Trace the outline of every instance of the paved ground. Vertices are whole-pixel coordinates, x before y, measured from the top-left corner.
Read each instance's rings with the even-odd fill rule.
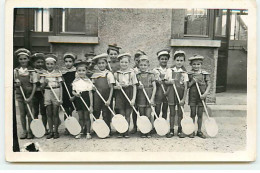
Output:
[[[48,139],[48,140],[44,137],[39,139],[27,140],[19,140],[20,147],[29,142],[38,142],[40,145],[42,150],[46,152],[68,152],[75,151],[88,152],[111,151],[121,151],[125,152],[132,151],[141,152],[150,151],[164,151],[169,152],[173,151],[182,152],[184,151],[189,152],[196,151],[215,152],[219,152],[230,153],[241,150],[244,150],[246,145],[246,116],[244,117],[215,117],[219,127],[219,134],[215,138],[211,138],[203,139],[196,137],[192,139],[187,137],[188,138],[181,139],[176,136],[172,138],[161,137],[155,134],[150,139],[146,139],[140,138],[138,134],[133,135],[128,139],[120,139],[115,136],[105,139],[100,139],[94,135],[92,139],[88,140],[86,138],[78,139],[74,139],[74,137],[69,135],[67,136],[64,135],[64,123],[62,123],[59,129],[61,136],[59,139]],[[19,120],[18,116],[18,135],[22,134],[21,133],[21,126]]]

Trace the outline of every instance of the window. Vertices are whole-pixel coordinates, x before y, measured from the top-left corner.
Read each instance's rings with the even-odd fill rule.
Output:
[[[215,25],[215,35],[218,36],[226,36],[226,28],[227,14],[227,10],[216,10]]]
[[[231,27],[230,40],[247,40],[247,33],[248,27],[247,29],[248,23],[248,11],[246,10],[232,10],[231,13]]]
[[[39,8],[34,10],[34,24],[33,31],[36,32],[48,32],[53,31],[53,9],[45,8]]]
[[[75,33],[84,34],[85,32],[85,9],[80,8],[74,9],[76,8],[63,8],[62,11],[62,23],[61,32],[66,33]]]
[[[184,23],[184,36],[191,36],[204,37],[208,37],[209,33],[209,19],[208,10],[206,9],[201,9],[195,8],[197,9],[187,9],[186,11]]]
[[[18,32],[23,32],[25,27],[25,22],[24,9],[16,9],[16,13],[15,26],[15,31]]]

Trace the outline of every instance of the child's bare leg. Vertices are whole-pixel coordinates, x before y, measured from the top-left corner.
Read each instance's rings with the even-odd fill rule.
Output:
[[[125,116],[126,120],[128,123],[129,126],[130,124],[130,116],[133,110],[132,108],[129,108],[125,110]]]
[[[46,111],[48,123],[49,127],[50,133],[53,133],[53,122],[52,109],[52,105],[48,105],[46,108]]]
[[[46,128],[47,124],[47,121],[46,108],[43,103],[39,103],[42,104],[40,106],[40,110],[42,118],[42,121],[47,132],[47,126]]]
[[[81,127],[81,133],[83,133],[84,125],[85,125],[84,120],[84,114],[83,110],[78,110],[79,122],[79,123]]]
[[[86,129],[86,133],[90,133],[91,123],[89,115],[89,112],[88,111],[84,111],[84,118]]]
[[[171,105],[169,106],[170,110],[170,129],[171,133],[174,129],[175,113],[176,115],[175,111],[176,113],[175,109],[175,105]]]
[[[31,138],[29,139],[33,138],[32,132],[30,127],[31,121],[32,123],[32,118],[29,111],[27,107],[26,108],[27,121],[29,128],[28,126],[29,129],[28,130],[29,134],[28,134],[27,138]],[[31,110],[33,110],[32,107],[32,103],[33,102],[29,103],[29,106]]]
[[[197,114],[198,116],[198,132],[201,132],[202,122],[203,108],[202,106],[198,106]]]
[[[139,107],[139,111],[141,116],[145,115],[146,117],[145,108],[143,107]]]
[[[53,105],[53,111],[54,125],[54,132],[57,133],[58,133],[58,128],[60,123],[59,116],[59,106],[55,105]]]
[[[180,106],[178,104],[178,128],[182,129],[181,128],[181,121],[183,118],[183,114]]]
[[[194,123],[195,123],[196,111],[196,106],[190,106],[191,111],[190,114],[191,118],[192,118]]]
[[[162,109],[162,117],[165,119],[167,119],[167,115],[168,105],[167,103],[161,103],[163,104]],[[157,115],[159,115],[158,113]]]
[[[161,111],[161,104],[156,104],[155,109],[156,114],[159,116]]]
[[[148,118],[151,122],[151,118],[152,116],[151,117],[152,109],[150,107],[146,107],[148,108],[145,108],[145,114]]]
[[[27,133],[26,120],[26,113],[25,106],[27,106],[23,103],[24,102],[18,101],[18,105],[20,113],[20,119],[22,127],[23,133],[21,137],[21,139],[27,138],[26,137]]]

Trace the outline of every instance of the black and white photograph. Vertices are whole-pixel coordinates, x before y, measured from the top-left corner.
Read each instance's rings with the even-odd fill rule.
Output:
[[[9,33],[6,61],[6,130],[6,157],[8,161],[22,162],[27,161],[170,161],[254,161],[256,154],[256,98],[255,94],[256,88],[256,44],[254,18],[256,7],[252,4],[242,6],[242,4],[224,7],[196,5],[176,6],[172,3],[168,6],[131,6],[119,5],[95,6],[77,2],[75,6],[71,4],[47,5],[36,1],[32,4],[15,5],[16,0],[7,7]]]

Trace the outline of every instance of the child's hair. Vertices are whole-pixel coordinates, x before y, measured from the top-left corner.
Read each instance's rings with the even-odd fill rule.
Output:
[[[187,60],[189,60],[191,62],[188,64],[192,65],[192,62],[196,60],[199,60],[202,65],[203,63],[204,57],[200,55],[195,54]]]
[[[145,55],[147,54],[143,51],[139,49],[139,51],[138,49],[134,56],[134,59],[138,58],[143,55]]]
[[[180,56],[184,57],[184,61],[185,61],[186,55],[184,51],[180,50],[177,51],[176,50],[173,56],[174,61],[176,58]]]
[[[115,51],[119,54],[119,49],[121,49],[121,47],[118,47],[117,44],[111,44],[113,45],[108,45],[109,47],[107,50],[107,54],[111,53],[110,52],[110,50],[114,50]]]
[[[44,53],[35,53],[31,56],[31,60],[33,64],[35,62],[39,59],[43,59],[41,60],[45,61],[45,57]]]
[[[77,58],[78,57],[74,54],[70,52],[68,52],[64,54],[63,59],[65,62],[65,59],[70,58],[73,60],[74,63]]]

